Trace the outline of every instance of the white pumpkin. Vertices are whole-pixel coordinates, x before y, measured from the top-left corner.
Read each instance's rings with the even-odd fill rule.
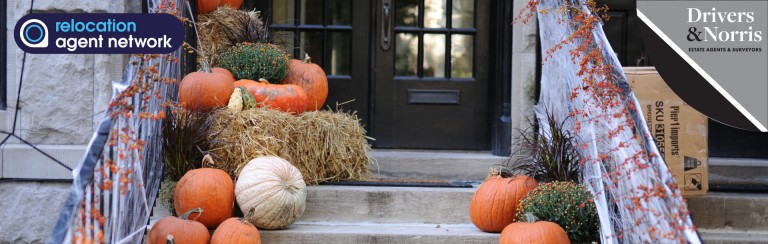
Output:
[[[235,193],[236,199],[243,213],[248,213],[253,210],[253,215],[249,221],[260,229],[284,229],[296,221],[303,213],[305,209],[306,193],[306,185],[299,170],[286,160],[275,156],[267,156],[254,159],[247,163],[240,173],[235,186]]]

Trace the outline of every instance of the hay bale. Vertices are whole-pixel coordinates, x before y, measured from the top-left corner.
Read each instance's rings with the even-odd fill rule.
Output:
[[[371,176],[369,165],[374,162],[368,154],[370,147],[365,136],[365,131],[360,124],[356,115],[342,112],[323,111],[307,112],[297,116],[271,109],[258,108],[234,113],[227,110],[222,110],[214,114],[214,123],[211,138],[213,146],[210,152],[221,159],[216,167],[227,171],[234,179],[242,167],[253,158],[260,156],[274,155],[286,159],[300,170],[307,184],[314,185],[322,182],[348,180],[365,180]]]
[[[218,66],[219,55],[231,47],[238,43],[245,42],[261,42],[266,41],[266,35],[264,25],[260,18],[260,12],[252,11],[245,11],[234,9],[228,6],[224,5],[209,13],[200,15],[197,24],[199,32],[200,44],[200,50],[209,59],[209,63],[213,66]]]

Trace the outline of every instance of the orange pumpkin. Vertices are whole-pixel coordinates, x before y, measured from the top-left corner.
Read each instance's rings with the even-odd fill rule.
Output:
[[[499,244],[525,244],[530,243],[553,244],[571,244],[570,240],[566,232],[562,227],[555,223],[546,221],[537,221],[533,215],[528,215],[528,219],[524,221],[512,223],[505,227],[501,233],[499,240]]]
[[[271,84],[267,81],[261,78],[258,82],[251,80],[242,79],[234,83],[235,87],[243,86],[253,95],[257,103],[258,107],[267,107],[279,110],[285,112],[290,112],[294,114],[304,113],[308,99],[306,94],[302,88],[296,85],[288,84],[289,85]]]
[[[504,178],[497,175],[491,177],[481,184],[475,193],[470,204],[470,217],[474,225],[484,232],[500,233],[506,226],[515,221],[517,213],[517,208],[520,200],[525,197],[527,193],[534,189],[538,185],[534,179],[527,176],[518,176],[510,178]]]
[[[229,218],[218,226],[213,235],[210,244],[260,244],[261,242],[259,231],[255,226],[248,221],[253,214],[253,209],[248,216],[242,219],[234,218]]]
[[[222,0],[197,0],[197,10],[198,14],[203,14],[211,12],[217,8],[220,4]]]
[[[243,2],[243,0],[221,0],[220,6],[227,5],[235,9],[239,9],[241,6]]]
[[[234,79],[229,71],[221,68],[214,68],[213,72],[207,65],[201,64],[202,70],[188,74],[182,80],[179,86],[178,93],[178,100],[181,106],[186,109],[200,111],[204,111],[226,106],[231,95],[234,90]]]
[[[326,74],[321,67],[315,64],[311,63],[311,58],[306,54],[306,58],[302,61],[294,59],[290,61],[288,75],[283,80],[282,84],[294,84],[300,86],[306,93],[309,99],[305,111],[315,111],[321,109],[327,98],[328,94],[328,82]]]
[[[213,68],[210,70],[214,73],[217,73],[224,74],[230,77],[232,77],[234,83],[234,78],[232,73],[228,70],[224,68],[216,67],[214,68]]]
[[[179,243],[200,244],[207,244],[210,239],[210,234],[204,225],[199,222],[192,220],[188,220],[191,213],[201,214],[203,210],[199,208],[196,208],[188,211],[178,218],[171,216],[164,217],[154,224],[147,238],[147,244],[163,244],[168,240],[168,236],[173,236],[173,240]]]
[[[196,214],[191,217],[211,229],[215,229],[220,223],[233,216],[234,198],[234,183],[228,174],[224,170],[209,168],[199,168],[188,171],[178,182],[174,194],[174,206],[177,214],[182,213],[195,208],[201,208],[205,214],[199,215]],[[207,162],[212,164],[212,159],[210,155],[206,155],[203,160],[203,166]]]

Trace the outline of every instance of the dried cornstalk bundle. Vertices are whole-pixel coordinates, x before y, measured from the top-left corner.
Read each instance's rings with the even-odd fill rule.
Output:
[[[374,160],[367,154],[370,148],[363,129],[356,115],[342,112],[323,111],[307,112],[297,116],[276,110],[259,108],[234,113],[224,109],[214,114],[213,130],[219,133],[210,137],[213,144],[210,152],[222,159],[217,167],[229,172],[234,178],[242,167],[254,157],[272,155],[286,159],[299,169],[308,185],[314,185],[322,182],[348,180],[364,180],[370,177],[370,165]]]

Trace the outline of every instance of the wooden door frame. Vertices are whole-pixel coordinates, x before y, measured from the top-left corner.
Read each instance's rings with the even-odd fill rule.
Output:
[[[492,49],[496,55],[489,55],[489,62],[491,63],[489,91],[491,95],[492,99],[489,104],[492,106],[491,111],[491,151],[493,155],[500,156],[509,156],[511,153],[511,140],[513,132],[511,121],[511,99],[513,36],[513,26],[512,26],[514,15],[513,1],[492,1],[491,9],[496,10],[491,13],[490,26],[491,33],[490,40]]]

